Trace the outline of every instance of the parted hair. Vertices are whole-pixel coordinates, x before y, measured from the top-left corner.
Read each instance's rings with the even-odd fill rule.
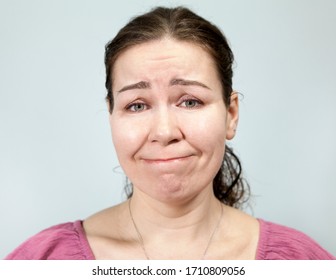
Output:
[[[115,62],[120,54],[129,48],[136,45],[168,37],[179,41],[183,41],[193,43],[201,47],[210,54],[214,61],[221,81],[223,98],[226,108],[230,105],[231,95],[233,91],[232,86],[232,82],[233,72],[232,67],[234,60],[233,54],[227,40],[222,32],[214,25],[185,7],[168,8],[162,7],[157,7],[146,13],[136,17],[130,20],[105,47],[106,86],[107,92],[106,99],[109,105],[110,114],[112,113],[114,104],[112,87],[113,85],[113,69]],[[213,180],[213,188],[214,194],[222,203],[239,209],[248,199],[250,189],[248,183],[242,178],[242,170],[240,161],[231,148],[226,145],[223,161],[221,166]],[[132,197],[132,184],[127,184],[126,191],[128,197]]]

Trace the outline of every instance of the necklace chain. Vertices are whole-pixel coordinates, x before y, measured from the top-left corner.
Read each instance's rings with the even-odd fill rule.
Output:
[[[134,220],[134,219],[131,208],[131,199],[129,199],[129,204],[128,202],[129,209],[129,213],[134,227],[137,234],[140,245],[147,260],[150,260],[149,256],[146,250],[142,236]],[[213,238],[219,226],[222,219],[223,213],[223,206],[221,203],[221,213],[217,223],[210,237],[201,259],[204,260],[209,248]]]
[[[141,234],[140,233],[140,232],[134,220],[131,209],[131,198],[130,198],[128,203],[130,216],[134,227],[136,231],[138,236],[138,240],[139,240],[141,246],[147,260],[151,260],[150,259],[145,248],[143,239]]]

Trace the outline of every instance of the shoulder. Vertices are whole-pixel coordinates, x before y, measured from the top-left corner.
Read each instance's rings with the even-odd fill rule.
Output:
[[[28,260],[40,260],[53,259],[55,260],[94,259],[87,242],[81,220],[75,222],[69,222],[53,226],[42,231],[27,240],[6,257],[6,259]]]
[[[262,220],[259,220],[260,226],[260,233],[257,254],[256,258],[265,260],[269,259],[276,260],[322,260],[335,259],[332,255],[325,250],[311,238],[305,234],[297,230],[284,226]]]

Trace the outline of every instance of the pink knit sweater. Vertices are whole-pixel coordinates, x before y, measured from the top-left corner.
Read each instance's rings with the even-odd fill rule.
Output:
[[[9,260],[40,260],[44,259],[57,260],[94,260],[95,258],[90,247],[82,225],[82,221],[75,221],[54,226],[44,230],[26,241],[5,258]],[[259,219],[260,227],[260,233],[258,247],[256,257],[257,260],[327,260],[336,258],[319,246],[316,242],[306,235],[296,230]]]

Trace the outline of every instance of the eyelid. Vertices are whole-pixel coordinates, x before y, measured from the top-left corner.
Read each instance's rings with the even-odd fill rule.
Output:
[[[198,98],[192,95],[188,94],[185,95],[184,95],[179,99],[179,103],[180,103],[184,101],[190,100],[194,100],[199,102],[202,103],[202,101]]]
[[[178,106],[182,106],[180,105],[187,101],[196,101],[198,103],[195,107],[191,107],[190,109],[195,108],[197,108],[205,103],[200,100],[200,99],[195,97],[191,95],[185,95],[181,97],[178,103]],[[183,106],[186,107],[188,106]]]
[[[186,94],[179,98],[179,99],[177,102],[177,106],[180,107],[184,107],[190,109],[197,108],[205,104],[204,103],[204,102],[198,98],[190,94]],[[149,109],[150,107],[148,104],[148,103],[141,99],[137,99],[127,104],[124,108],[124,110],[128,112],[135,113],[142,112]],[[194,106],[190,107],[186,106],[182,106],[185,101],[192,101],[198,103]],[[132,110],[132,106],[133,107],[137,105],[143,105],[144,107],[143,109],[136,111],[138,110]]]
[[[134,101],[130,103],[125,106],[125,110],[129,112],[135,113],[144,111],[148,109],[149,108],[148,104],[147,104],[143,101],[139,100],[135,100],[137,101]],[[136,105],[144,105],[145,107],[144,109],[139,111],[131,110],[132,107]]]

